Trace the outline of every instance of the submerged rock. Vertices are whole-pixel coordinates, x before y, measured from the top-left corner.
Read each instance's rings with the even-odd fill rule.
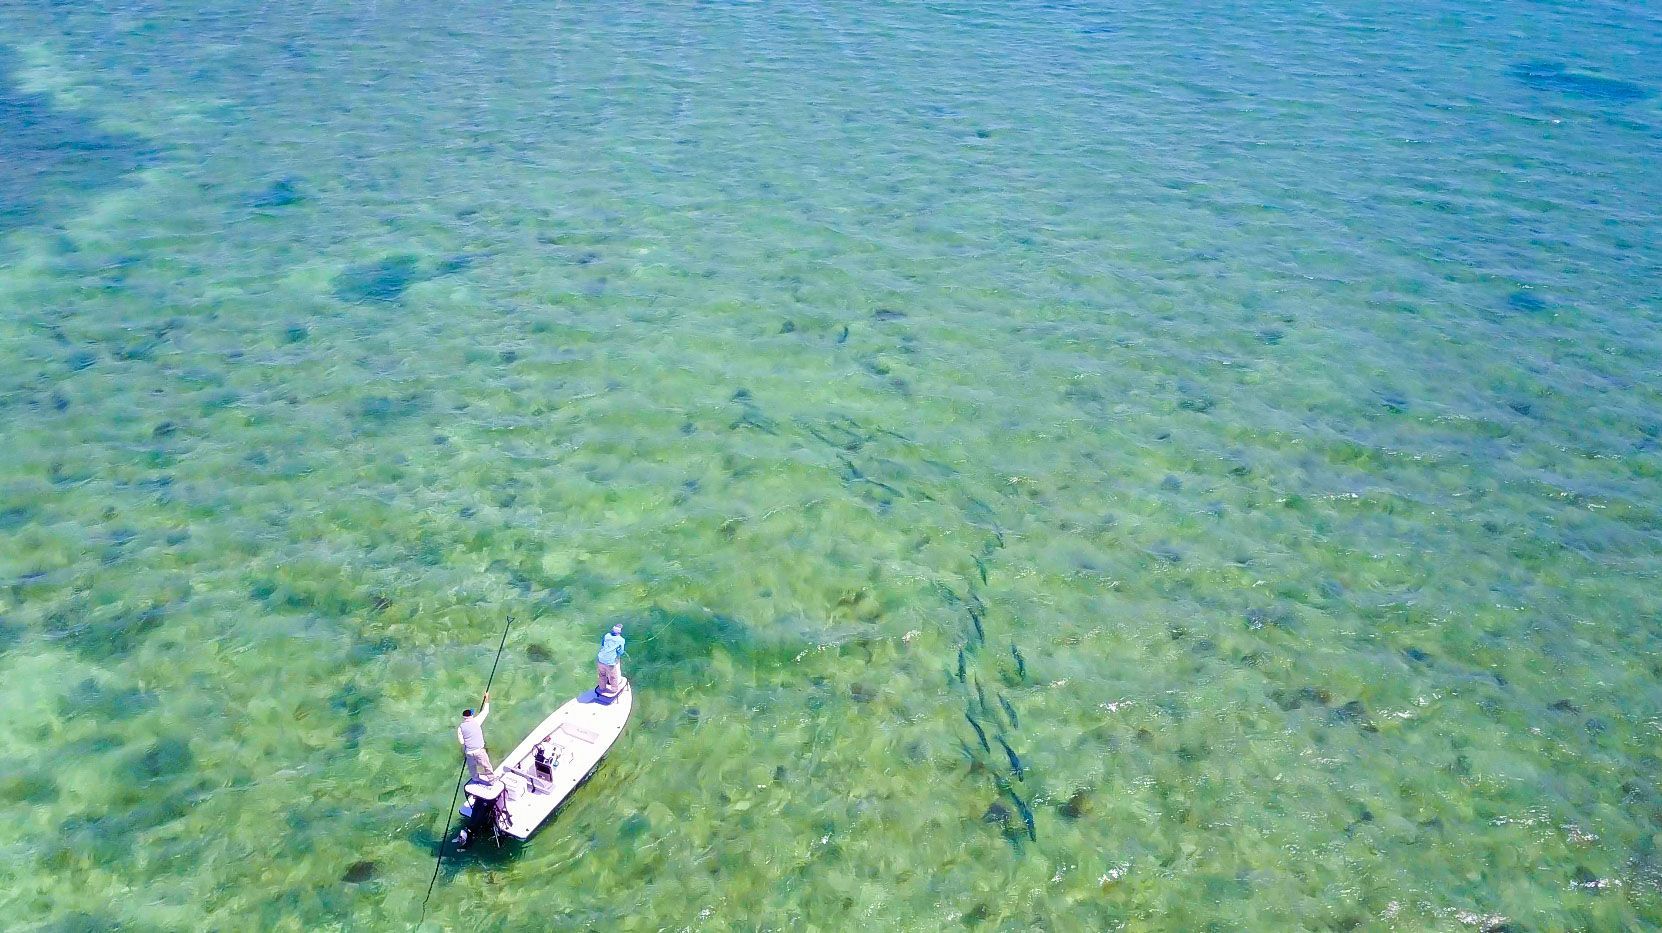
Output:
[[[1172,564],[1180,563],[1183,559],[1183,553],[1176,547],[1167,543],[1161,543],[1150,547],[1147,551],[1151,556],[1165,563]]]
[[[277,209],[294,205],[304,200],[304,196],[292,179],[286,177],[274,181],[264,189],[250,197],[250,205],[256,209],[263,210]]]
[[[440,261],[436,269],[436,274],[440,276],[449,275],[465,271],[472,267],[480,257],[470,254],[458,254],[446,258]]]
[[[1506,301],[1509,308],[1522,313],[1537,314],[1544,312],[1548,309],[1547,303],[1540,297],[1528,291],[1520,290],[1508,294]]]
[[[1294,691],[1276,690],[1271,692],[1271,699],[1284,711],[1296,710],[1308,705],[1313,706],[1328,707],[1332,701],[1330,692],[1322,688],[1307,686]]]
[[[1373,723],[1370,715],[1364,704],[1359,700],[1351,700],[1332,712],[1333,721],[1358,725],[1363,732],[1376,732],[1377,728]]]
[[[189,769],[194,761],[187,742],[174,738],[167,738],[154,743],[134,761],[128,767],[129,774],[140,784],[177,775]]]
[[[20,505],[0,509],[0,531],[12,531],[31,523],[35,518],[37,510],[32,506]]]
[[[399,300],[409,288],[422,280],[419,260],[414,255],[401,254],[381,258],[373,262],[351,266],[341,272],[334,280],[334,292],[341,300],[355,302],[391,302]]]
[[[1078,789],[1058,808],[1061,815],[1070,820],[1076,820],[1084,816],[1089,812],[1091,803],[1089,790],[1084,789]]]
[[[135,687],[107,687],[94,678],[86,678],[60,700],[60,709],[65,716],[88,715],[107,721],[117,721],[139,715],[155,707],[159,698],[155,693]],[[0,619],[0,628],[5,623]]]

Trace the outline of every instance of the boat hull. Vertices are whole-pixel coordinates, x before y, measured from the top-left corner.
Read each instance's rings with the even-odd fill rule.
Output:
[[[626,682],[623,690],[614,698],[597,697],[593,688],[567,702],[538,725],[495,769],[501,782],[507,787],[505,808],[509,818],[506,834],[523,840],[529,838],[597,768],[626,725],[633,703],[632,683]],[[538,747],[557,762],[549,770],[538,767]]]

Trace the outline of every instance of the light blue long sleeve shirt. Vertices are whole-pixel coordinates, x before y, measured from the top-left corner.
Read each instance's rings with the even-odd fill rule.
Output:
[[[610,666],[616,666],[619,662],[619,657],[625,647],[625,638],[621,635],[609,632],[603,637],[602,646],[597,657],[598,663]]]

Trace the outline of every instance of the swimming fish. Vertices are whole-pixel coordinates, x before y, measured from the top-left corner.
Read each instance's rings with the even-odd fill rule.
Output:
[[[969,609],[969,613],[978,643],[985,641],[985,635],[980,614],[972,605]]]
[[[980,743],[984,750],[990,753],[990,746],[985,733],[981,726],[975,719],[969,710],[965,710],[965,717],[978,737]]]
[[[1030,840],[1036,842],[1036,827],[1033,813],[1025,802],[1012,791],[1010,797],[1014,801],[1027,829]]]
[[[1016,664],[1018,678],[1025,680],[1025,661],[1017,646],[1013,642],[1011,645],[1011,652]]]
[[[974,685],[982,713],[990,718],[993,718],[993,713],[986,699],[984,690],[977,676],[974,680]]]
[[[1036,841],[1036,826],[1032,812],[1025,801],[1016,793],[1012,785],[1002,775],[996,773],[992,776],[998,789],[1012,801],[1021,815],[1031,841]]]
[[[957,662],[957,679],[960,684],[965,683],[966,673],[966,658],[964,649],[961,646],[958,651]]]
[[[981,580],[984,585],[988,583],[988,575],[985,563],[979,556],[974,556],[973,559],[978,569]]]
[[[1018,756],[1009,745],[1002,737],[997,737],[997,740],[1005,752],[1012,771],[1018,780],[1024,780],[1024,769]]]
[[[1012,728],[1019,728],[1019,719],[1015,709],[1011,703],[1007,700],[1003,694],[999,694],[999,701],[1006,715],[1010,721]]]

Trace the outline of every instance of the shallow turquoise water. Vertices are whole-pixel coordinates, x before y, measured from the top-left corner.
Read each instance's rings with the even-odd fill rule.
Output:
[[[457,765],[450,725],[483,685],[506,614],[517,618],[494,689],[493,746],[503,749],[589,678],[604,624],[629,622],[637,718],[597,779],[527,848],[454,862],[434,890],[429,929],[634,928],[1624,929],[1662,924],[1659,354],[1662,20],[1640,4],[1466,3],[1400,12],[1374,5],[896,4],[50,4],[0,2],[0,698],[6,706],[0,909],[41,928],[404,928],[416,923]]]

